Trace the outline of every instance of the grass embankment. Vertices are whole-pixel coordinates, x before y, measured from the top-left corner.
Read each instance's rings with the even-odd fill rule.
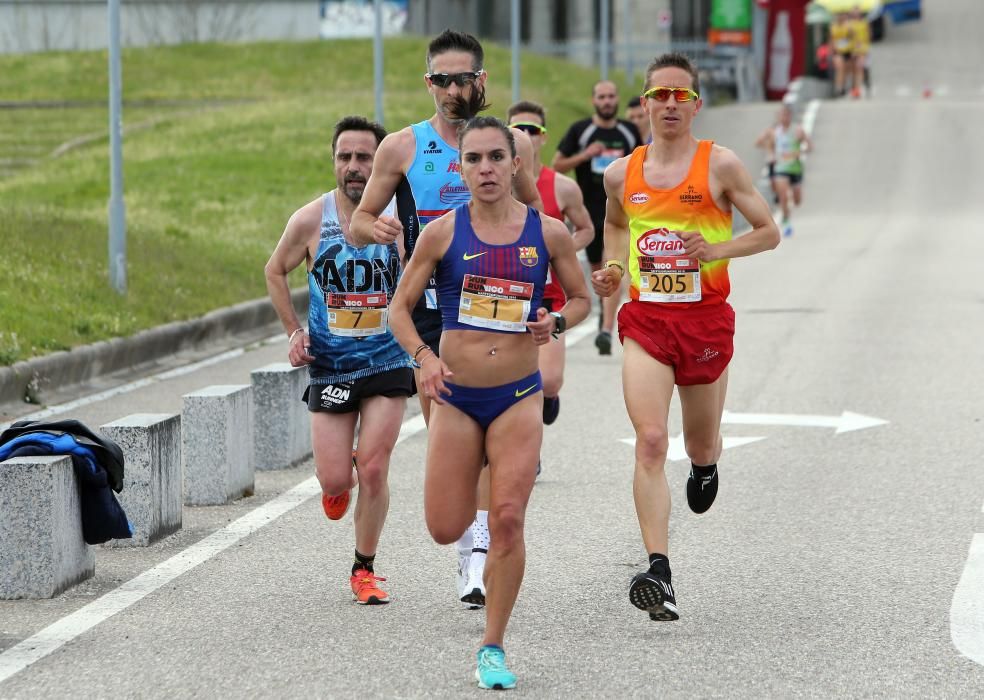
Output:
[[[216,308],[265,295],[262,267],[293,210],[334,186],[330,154],[331,128],[342,115],[373,113],[371,43],[367,41],[198,45],[124,50],[124,126],[141,125],[124,136],[124,177],[127,220],[128,293],[120,298],[108,285],[107,261],[108,139],[106,132],[107,61],[105,51],[0,56],[0,101],[72,103],[62,108],[0,110],[0,181],[0,365],[197,316]],[[588,114],[590,89],[597,73],[557,60],[529,55],[523,58],[523,96],[546,104],[552,133],[545,160],[569,123]],[[398,38],[386,43],[386,124],[392,131],[433,113],[433,103],[422,84],[424,39]],[[488,45],[491,112],[502,118],[510,100],[508,50]],[[95,137],[54,158],[49,155],[60,144],[85,136]],[[303,275],[295,272],[293,284],[303,284]]]

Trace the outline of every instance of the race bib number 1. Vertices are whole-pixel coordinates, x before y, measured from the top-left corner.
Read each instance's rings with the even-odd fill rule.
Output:
[[[680,302],[693,302],[701,300],[700,269],[698,260],[680,256],[665,257],[639,256],[640,282],[640,301],[669,303]]]
[[[387,297],[384,293],[366,294],[347,293],[341,294],[330,293],[327,299],[327,311],[329,331],[335,335],[351,337],[365,337],[384,333],[387,329]]]
[[[463,281],[459,305],[458,322],[476,327],[515,332],[525,332],[527,319],[530,313],[534,284],[466,274]]]

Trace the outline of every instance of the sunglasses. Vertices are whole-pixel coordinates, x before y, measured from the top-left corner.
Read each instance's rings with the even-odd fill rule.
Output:
[[[480,71],[456,73],[428,73],[424,75],[438,88],[446,88],[453,82],[459,87],[472,84],[478,80],[484,71]]]
[[[511,128],[515,128],[523,131],[532,136],[543,134],[544,136],[547,132],[547,129],[542,125],[532,122],[516,122],[508,125]]]
[[[644,92],[642,96],[660,102],[667,101],[671,94],[676,102],[683,103],[699,99],[698,93],[691,89],[682,87],[671,87],[655,86]]]

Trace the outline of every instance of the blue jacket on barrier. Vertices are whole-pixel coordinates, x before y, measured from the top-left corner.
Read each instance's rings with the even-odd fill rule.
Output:
[[[100,456],[112,455],[114,476],[118,476],[120,490],[122,486],[123,460],[122,452],[116,444],[106,438],[98,437],[102,444],[95,450],[93,445],[82,442],[72,432],[49,432],[44,429],[46,424],[19,422],[0,435],[0,461],[19,456],[64,455],[71,456],[79,487],[83,540],[89,544],[97,544],[113,539],[124,539],[132,537],[132,530],[124,512],[111,489],[111,476]],[[91,440],[92,433],[83,424],[78,423],[87,434],[84,439]],[[63,426],[78,421],[63,421],[53,425]],[[30,432],[23,432],[24,427],[29,427]]]

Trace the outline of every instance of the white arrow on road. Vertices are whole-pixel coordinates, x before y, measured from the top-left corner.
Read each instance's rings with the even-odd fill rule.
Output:
[[[680,461],[689,459],[685,450],[683,434],[670,438],[667,456],[667,461]],[[723,438],[723,450],[759,441],[765,439],[764,437],[731,437],[727,436]],[[620,441],[634,447],[636,442],[636,438],[627,438]]]
[[[780,425],[810,427],[827,427],[836,428],[836,433],[841,433],[859,430],[889,423],[889,421],[846,411],[839,416],[783,414],[736,413],[725,410],[722,419],[722,424],[761,425]]]

